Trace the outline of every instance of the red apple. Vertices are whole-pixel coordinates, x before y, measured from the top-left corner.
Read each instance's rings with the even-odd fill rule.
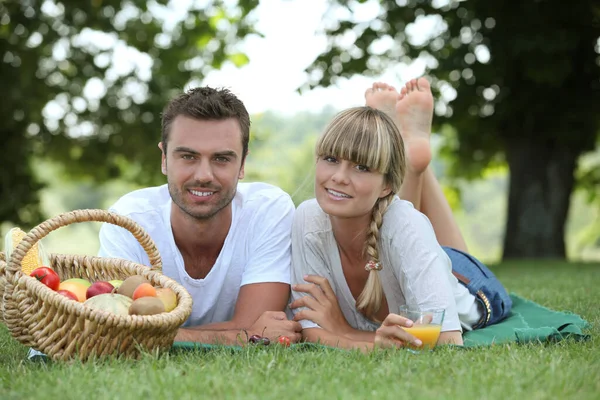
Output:
[[[114,286],[108,282],[104,281],[98,281],[96,282],[95,282],[87,289],[86,294],[86,299],[90,299],[90,298],[100,294],[110,293],[114,290]]]
[[[70,299],[77,301],[79,301],[78,297],[73,292],[66,290],[58,290],[57,293],[62,295]]]

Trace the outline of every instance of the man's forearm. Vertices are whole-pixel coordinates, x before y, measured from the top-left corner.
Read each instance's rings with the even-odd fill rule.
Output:
[[[182,328],[178,330],[175,341],[195,342],[209,344],[239,345],[247,342],[246,333],[241,329],[197,329],[202,327],[192,329]]]
[[[180,328],[176,336],[175,341],[183,341],[196,342],[210,344],[227,344],[225,345],[239,344],[247,342],[248,337],[253,334],[248,332],[245,327],[237,326],[240,325],[232,321],[228,321],[226,322],[220,322],[186,328]]]

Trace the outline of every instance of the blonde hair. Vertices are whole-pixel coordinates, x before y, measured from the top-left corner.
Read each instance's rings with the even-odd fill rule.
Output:
[[[398,128],[392,119],[383,112],[369,107],[354,107],[341,112],[335,116],[319,139],[316,145],[316,157],[331,156],[367,166],[370,170],[379,172],[383,175],[384,181],[391,191],[388,195],[378,200],[373,209],[364,249],[365,256],[374,263],[380,264],[379,255],[379,231],[383,221],[383,216],[393,199],[400,189],[405,175],[406,167],[406,161],[403,141]],[[366,284],[357,301],[357,309],[368,318],[376,320],[375,315],[380,308],[383,300],[383,290],[378,270],[371,269]]]

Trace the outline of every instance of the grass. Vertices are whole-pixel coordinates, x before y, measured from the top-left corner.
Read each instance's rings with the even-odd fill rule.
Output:
[[[354,398],[419,398],[549,399],[562,398],[597,399],[600,392],[600,316],[598,289],[600,282],[600,265],[541,262],[516,262],[499,265],[494,270],[509,290],[552,309],[573,311],[590,322],[590,340],[583,342],[568,340],[557,343],[513,344],[480,349],[439,348],[435,352],[416,355],[402,350],[377,352],[368,355],[329,349],[303,351],[272,346],[265,348],[252,347],[233,352],[225,349],[206,352],[185,352],[160,356],[146,355],[140,360],[109,360],[80,363],[41,363],[26,361],[27,349],[11,337],[4,326],[0,326],[0,398],[5,399],[175,399],[210,398],[278,399],[309,398],[339,399]]]

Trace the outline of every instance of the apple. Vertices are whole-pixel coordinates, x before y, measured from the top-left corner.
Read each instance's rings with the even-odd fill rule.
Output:
[[[108,282],[104,281],[97,281],[92,284],[88,289],[87,287],[86,295],[86,299],[89,299],[97,295],[104,294],[108,294],[113,292],[114,286]]]
[[[177,305],[177,297],[175,293],[172,289],[168,288],[156,288],[156,296],[163,302],[166,312],[169,312],[174,309]]]
[[[58,290],[57,293],[62,295],[72,300],[79,301],[77,295],[72,292],[68,290]]]

